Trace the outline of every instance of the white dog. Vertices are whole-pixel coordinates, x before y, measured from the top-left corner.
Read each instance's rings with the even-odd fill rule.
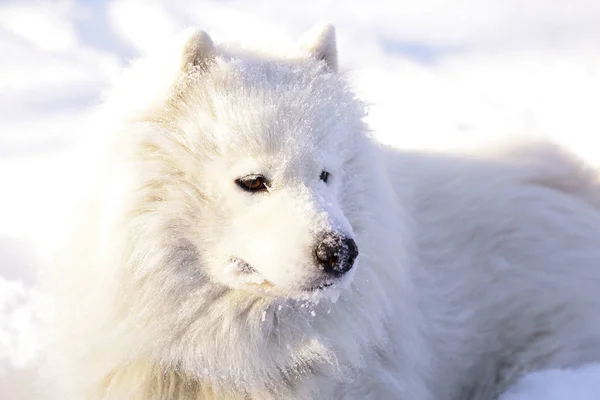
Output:
[[[58,299],[57,332],[48,367],[58,398],[95,400],[240,399],[477,399],[493,399],[526,371],[576,365],[600,359],[600,194],[596,174],[557,148],[536,142],[480,153],[435,155],[403,153],[374,144],[363,121],[364,109],[338,71],[333,27],[323,24],[307,34],[298,48],[284,55],[215,45],[205,32],[191,33],[175,63],[179,65],[166,90],[151,92],[147,86],[172,75],[159,73],[134,76],[110,103],[117,126],[105,135],[110,153],[69,251],[60,262],[50,286]]]

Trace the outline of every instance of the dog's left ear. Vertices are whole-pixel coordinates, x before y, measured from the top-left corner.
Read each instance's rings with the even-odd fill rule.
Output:
[[[180,68],[184,73],[188,73],[194,68],[198,68],[203,71],[208,70],[210,63],[215,59],[215,47],[209,35],[201,30],[194,30],[187,39],[183,48],[180,61]]]
[[[337,73],[338,67],[338,61],[336,45],[335,30],[334,26],[329,23],[320,23],[300,37],[300,46],[313,58],[320,61],[324,61],[330,70]]]

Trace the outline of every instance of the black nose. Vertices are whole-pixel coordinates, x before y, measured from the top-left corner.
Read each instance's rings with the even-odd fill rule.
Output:
[[[354,240],[334,233],[329,233],[324,235],[316,246],[314,253],[315,259],[319,267],[327,273],[334,275],[340,275],[350,270],[353,265],[355,260],[359,253],[358,248]]]

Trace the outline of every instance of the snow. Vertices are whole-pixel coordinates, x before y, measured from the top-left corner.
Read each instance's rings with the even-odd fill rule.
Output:
[[[405,147],[450,148],[505,135],[550,136],[597,165],[600,160],[596,139],[600,124],[597,108],[600,98],[600,3],[594,0],[530,0],[525,8],[521,0],[441,1],[386,0],[330,1],[279,2],[275,0],[177,1],[116,0],[109,2],[87,2],[83,0],[15,1],[0,2],[0,165],[1,194],[0,199],[0,399],[18,400],[31,398],[31,373],[44,340],[36,329],[50,313],[50,303],[36,286],[37,267],[45,265],[57,247],[70,209],[68,200],[84,180],[76,170],[76,142],[91,134],[92,107],[129,59],[167,42],[182,26],[199,25],[217,40],[286,41],[297,37],[319,20],[331,20],[337,27],[340,61],[360,95],[373,104],[369,119],[381,140]],[[597,398],[600,391],[600,365],[590,365],[575,370],[545,371],[529,375],[505,394],[502,400],[579,400]]]

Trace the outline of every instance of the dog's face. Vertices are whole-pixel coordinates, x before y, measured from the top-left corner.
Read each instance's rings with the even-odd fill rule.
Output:
[[[210,218],[211,224],[203,227],[202,235],[211,235],[214,242],[208,261],[211,275],[228,286],[246,290],[256,290],[270,294],[297,295],[319,291],[340,282],[350,274],[359,253],[353,230],[339,202],[340,182],[336,182],[336,174],[343,170],[337,165],[324,166],[322,160],[315,154],[271,154],[258,156],[238,154],[234,161],[227,158],[217,160],[207,169],[214,196],[208,202],[210,211],[216,218]]]
[[[321,147],[291,142],[265,152],[266,143],[257,143],[262,149],[253,148],[248,142],[246,151],[241,152],[230,149],[207,163],[204,184],[211,189],[212,195],[206,205],[213,217],[206,219],[211,222],[202,228],[201,236],[210,236],[213,243],[207,259],[211,275],[222,283],[238,289],[257,291],[267,294],[294,296],[313,295],[327,288],[345,282],[352,274],[359,251],[351,224],[340,202],[341,191],[346,178],[337,150],[329,143],[321,143]]]
[[[196,214],[188,228],[187,238],[197,249],[201,266],[213,281],[234,289],[253,292],[259,295],[301,298],[317,298],[324,294],[332,294],[350,281],[360,261],[360,238],[356,236],[356,225],[366,207],[361,202],[370,184],[357,173],[361,166],[361,147],[364,141],[363,108],[334,69],[331,50],[314,47],[312,51],[326,56],[289,59],[236,58],[225,54],[215,55],[209,60],[194,54],[210,45],[209,39],[200,37],[184,55],[197,67],[186,77],[182,90],[171,102],[163,120],[168,120],[169,151],[170,163],[183,172],[185,182],[196,194],[179,203],[182,214]]]
[[[232,288],[278,296],[295,297],[318,297],[324,293],[329,293],[349,282],[358,263],[360,248],[352,224],[352,214],[360,211],[347,208],[356,203],[351,200],[369,184],[352,175],[356,136],[362,128],[361,115],[350,103],[348,96],[341,96],[340,79],[326,71],[306,71],[306,66],[234,65],[223,64],[215,67],[219,69],[221,91],[210,91],[211,115],[202,122],[210,132],[204,131],[213,150],[203,154],[201,186],[206,196],[203,209],[202,225],[196,227],[196,233],[206,248],[201,249],[204,263],[213,279]],[[209,75],[199,78],[198,85],[206,85],[206,79],[214,79]]]

